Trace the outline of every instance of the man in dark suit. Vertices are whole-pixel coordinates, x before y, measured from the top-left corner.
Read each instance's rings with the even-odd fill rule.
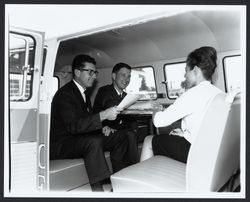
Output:
[[[102,125],[102,121],[107,120],[114,120],[120,112],[122,110],[115,106],[104,110],[103,110],[98,113],[93,113],[88,90],[86,89],[92,86],[97,76],[96,65],[95,59],[87,55],[78,55],[73,59],[72,66],[73,80],[58,90],[53,99],[51,109],[50,149],[50,159],[79,158],[84,158],[85,164],[91,187],[93,191],[103,191],[102,185],[102,181],[110,177],[110,172],[106,160],[105,161],[104,151],[110,151],[112,166],[114,173],[125,167],[127,164],[124,159],[128,144],[126,136],[122,134],[117,135],[113,134],[108,135],[104,135],[105,131]]]
[[[118,63],[113,67],[112,74],[112,84],[104,86],[99,89],[95,98],[94,105],[94,111],[99,112],[113,106],[117,106],[122,100],[126,95],[126,91],[125,93],[124,90],[129,84],[131,75],[131,68],[128,64],[124,63]],[[139,161],[139,157],[137,145],[137,128],[138,128],[136,120],[130,117],[120,114],[119,114],[116,119],[112,121],[108,120],[103,121],[103,125],[107,127],[106,133],[118,134],[123,133],[127,135],[128,141],[128,146],[127,157],[128,165],[131,165]]]

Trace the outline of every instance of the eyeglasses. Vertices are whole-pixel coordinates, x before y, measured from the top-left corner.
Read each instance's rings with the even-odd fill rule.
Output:
[[[78,69],[81,71],[88,71],[90,76],[93,76],[95,74],[97,77],[99,73],[99,72],[95,70],[89,69]]]

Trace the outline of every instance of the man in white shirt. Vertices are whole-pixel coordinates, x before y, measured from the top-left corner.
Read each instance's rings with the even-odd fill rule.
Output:
[[[195,140],[200,124],[208,105],[215,96],[220,93],[224,93],[219,89],[211,84],[211,79],[217,65],[216,63],[217,55],[216,50],[212,47],[205,46],[195,50],[188,55],[186,63],[185,84],[187,91],[180,96],[171,106],[162,111],[155,111],[153,115],[153,122],[156,127],[161,127],[168,126],[181,118],[181,128],[177,128],[173,130],[168,134],[157,135],[152,138],[152,147],[154,155],[165,155],[182,162],[186,162],[190,146]]]

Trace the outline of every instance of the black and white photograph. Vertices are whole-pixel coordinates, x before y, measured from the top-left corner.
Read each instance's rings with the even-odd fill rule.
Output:
[[[85,198],[168,198],[245,199],[246,195],[246,33],[247,9],[246,5],[189,5],[106,4],[5,4],[4,37],[4,158],[3,197],[10,198],[22,197]]]

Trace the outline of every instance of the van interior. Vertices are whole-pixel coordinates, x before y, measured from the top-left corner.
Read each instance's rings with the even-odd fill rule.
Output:
[[[244,192],[244,171],[244,164],[242,157],[242,153],[244,145],[241,128],[243,115],[241,109],[245,81],[240,79],[244,77],[244,39],[243,11],[236,8],[215,8],[190,9],[179,12],[177,7],[171,12],[162,12],[99,27],[80,31],[62,36],[50,38],[46,38],[46,32],[42,51],[43,59],[40,83],[38,87],[38,112],[38,135],[33,139],[37,144],[36,154],[39,158],[38,163],[38,175],[36,183],[40,189],[51,192],[82,193],[91,193],[83,159],[73,159],[49,160],[50,106],[54,93],[72,79],[71,63],[74,57],[79,54],[87,54],[93,57],[97,62],[96,66],[99,73],[97,81],[92,89],[91,100],[93,104],[98,88],[111,83],[111,72],[114,65],[119,62],[124,62],[133,67],[131,81],[126,91],[130,93],[135,93],[145,95],[137,102],[146,102],[152,100],[161,104],[166,107],[172,104],[182,93],[181,82],[184,77],[186,58],[189,52],[202,46],[211,46],[215,48],[218,54],[217,67],[212,79],[213,84],[228,94],[236,89],[240,88],[241,94],[236,94],[233,104],[237,106],[237,112],[233,113],[238,118],[232,119],[235,130],[224,128],[226,132],[220,133],[222,144],[217,147],[218,152],[225,149],[223,145],[223,140],[228,131],[234,131],[236,138],[237,145],[226,144],[226,151],[235,148],[237,153],[234,157],[236,166],[227,166],[233,168],[225,178],[220,182],[219,186],[215,185],[218,176],[213,178],[212,185],[204,192],[233,192],[240,193]],[[144,192],[162,192],[167,193],[176,192],[176,190],[167,191],[159,181],[168,182],[169,175],[167,171],[171,162],[153,158],[153,162],[144,161],[146,167],[127,170],[112,177],[114,184],[113,191],[122,192],[129,192],[137,187],[143,188],[145,184],[153,185],[145,188]],[[169,127],[155,128],[152,123],[151,116],[146,116],[142,114],[136,116],[139,124],[138,147],[140,152],[145,136],[168,133]],[[11,131],[16,134],[15,142],[31,141],[33,135],[26,135],[31,129]],[[17,118],[21,116],[14,112],[20,100],[13,97],[10,104],[11,112],[10,116],[12,129]],[[150,172],[146,169],[155,164],[156,165],[159,160],[159,166],[167,169],[165,174],[156,170],[151,174],[156,178],[148,182],[144,180]],[[195,147],[192,151],[193,158],[191,162],[198,162],[200,157],[194,155],[200,152]],[[104,153],[112,173],[112,167],[109,157],[109,152]],[[187,175],[191,180],[198,177],[198,172]],[[227,126],[226,117],[231,117],[229,112],[220,123]],[[24,129],[29,124],[27,120],[19,127]],[[18,72],[13,65],[9,68],[11,73]],[[140,168],[142,176],[132,173]],[[17,50],[9,50],[14,59]],[[224,162],[221,155],[214,157],[219,161]],[[215,167],[221,172],[215,172],[211,174],[217,175],[222,173],[219,167]],[[27,112],[25,116],[31,121],[32,117]],[[206,147],[206,151],[213,146],[213,142]],[[204,183],[199,184],[195,181],[196,186],[202,187]],[[111,191],[111,185],[107,185],[107,190]],[[137,193],[143,193],[143,189],[138,189]],[[207,140],[203,135],[200,142]],[[10,161],[14,167],[13,156]],[[186,187],[184,182],[179,186]],[[18,191],[22,186],[16,186]],[[181,165],[177,165],[181,168],[186,169]],[[13,180],[16,174],[12,173]],[[85,20],[79,20],[82,24]],[[205,124],[211,124],[211,120]],[[204,130],[208,130],[208,128],[204,126]],[[187,192],[185,188],[181,192]],[[12,34],[16,34],[10,29]],[[176,121],[176,125],[181,123]]]

